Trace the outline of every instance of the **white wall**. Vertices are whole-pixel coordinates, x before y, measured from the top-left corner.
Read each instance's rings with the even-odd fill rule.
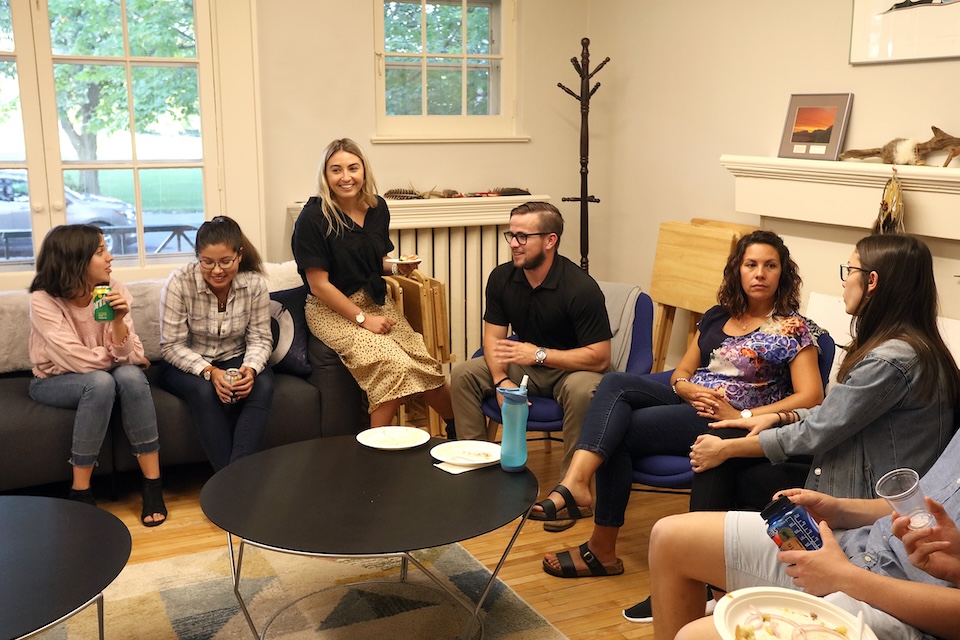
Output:
[[[453,188],[465,191],[502,186],[525,186],[535,193],[550,193],[569,221],[562,250],[575,261],[579,259],[579,204],[560,204],[559,197],[579,195],[579,113],[577,103],[555,86],[558,81],[577,90],[578,78],[569,60],[580,55],[580,38],[590,37],[593,67],[608,55],[612,60],[593,80],[602,84],[591,102],[590,190],[602,203],[591,206],[591,274],[602,280],[632,281],[648,289],[659,222],[705,216],[760,224],[759,218],[734,211],[733,177],[718,162],[722,153],[775,157],[791,93],[855,93],[845,148],[877,147],[897,136],[928,139],[930,124],[960,136],[958,60],[855,66],[848,65],[853,0],[689,0],[683,3],[648,0],[521,0],[519,133],[531,136],[531,143],[452,145],[373,145],[372,1],[272,0],[258,3],[258,21],[268,254],[274,260],[289,257],[290,222],[285,216],[286,204],[314,193],[314,172],[323,146],[336,136],[354,137],[369,151],[381,191],[392,187]],[[807,291],[838,292],[837,264],[846,260],[862,230],[769,220],[764,225],[783,234],[799,262]],[[944,316],[960,318],[955,274],[960,274],[960,244],[933,240]]]
[[[369,155],[380,191],[413,185],[420,190],[451,188],[461,191],[480,191],[496,187],[517,186],[550,196],[569,221],[562,245],[564,253],[579,262],[578,205],[560,203],[560,197],[579,194],[579,104],[556,87],[558,80],[569,86],[579,80],[568,59],[580,53],[580,42],[587,25],[587,3],[577,0],[521,0],[519,14],[522,27],[518,39],[520,59],[517,133],[533,138],[529,143],[440,144],[372,144],[369,139],[375,134],[373,36],[373,2],[369,0],[271,0],[258,2],[258,30],[267,227],[267,255],[273,260],[289,259],[292,224],[286,213],[287,205],[316,193],[315,176],[321,153],[330,140],[343,136],[355,139]]]

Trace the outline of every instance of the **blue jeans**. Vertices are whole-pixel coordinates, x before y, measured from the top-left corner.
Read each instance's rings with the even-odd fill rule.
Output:
[[[89,467],[95,464],[106,433],[116,398],[120,399],[122,424],[135,456],[157,452],[159,447],[156,413],[148,381],[140,367],[133,365],[122,365],[108,371],[96,371],[85,373],[69,373],[42,378],[34,377],[30,384],[29,394],[36,402],[55,407],[76,410],[70,462],[74,466]]]
[[[254,384],[249,395],[233,404],[224,404],[217,395],[212,383],[164,362],[161,366],[160,383],[162,387],[184,400],[189,406],[201,445],[214,470],[218,471],[232,462],[257,452],[267,427],[274,391],[274,378],[272,369],[268,366],[255,377]],[[239,368],[243,362],[243,355],[225,361],[212,363],[222,369],[233,367]]]
[[[604,461],[596,473],[597,506],[595,514],[595,523],[602,526],[619,527],[623,525],[625,512],[631,494],[633,458],[657,454],[686,455],[698,435],[708,430],[709,419],[699,417],[693,407],[685,403],[675,394],[670,386],[629,373],[613,372],[605,375],[598,386],[585,418],[577,448],[597,453]]]

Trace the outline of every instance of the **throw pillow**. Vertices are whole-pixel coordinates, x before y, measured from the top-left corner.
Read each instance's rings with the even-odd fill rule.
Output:
[[[271,319],[271,327],[273,336],[274,350],[269,362],[277,373],[286,373],[303,377],[309,375],[312,370],[307,354],[309,333],[304,313],[306,286],[270,293]]]

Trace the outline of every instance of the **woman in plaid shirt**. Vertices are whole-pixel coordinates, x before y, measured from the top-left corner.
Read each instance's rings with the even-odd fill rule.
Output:
[[[219,215],[200,226],[195,241],[197,261],[187,264],[171,274],[161,294],[160,344],[164,360],[160,377],[161,386],[188,402],[203,449],[215,470],[257,451],[267,426],[274,388],[272,371],[268,364],[273,345],[270,325],[269,294],[260,256],[233,219]],[[240,369],[240,380],[232,383],[224,377],[228,368]]]

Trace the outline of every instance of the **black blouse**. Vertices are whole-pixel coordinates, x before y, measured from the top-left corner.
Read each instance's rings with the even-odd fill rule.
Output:
[[[330,226],[321,209],[321,200],[315,196],[308,200],[295,224],[292,240],[292,248],[299,272],[305,284],[309,287],[305,273],[309,268],[319,268],[328,272],[330,282],[345,295],[349,296],[362,288],[379,306],[385,303],[386,286],[382,278],[383,257],[395,248],[389,237],[390,214],[386,202],[378,196],[376,206],[368,209],[362,228],[348,218],[346,227],[337,232],[330,230]]]

